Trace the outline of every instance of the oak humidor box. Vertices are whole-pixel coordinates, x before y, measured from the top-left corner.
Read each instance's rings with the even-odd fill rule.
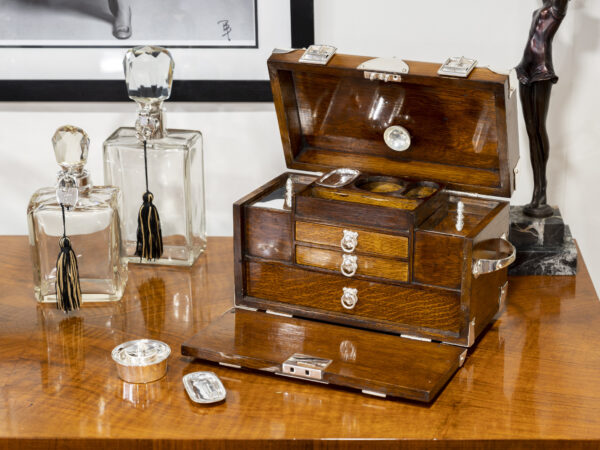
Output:
[[[514,249],[506,240],[509,222],[509,199],[514,187],[514,171],[518,158],[516,96],[511,91],[508,76],[477,68],[465,79],[438,75],[439,64],[336,54],[324,65],[300,62],[303,51],[272,54],[268,66],[287,167],[316,174],[284,173],[234,204],[235,308],[182,345],[183,354],[219,363],[358,389],[370,394],[431,402],[464,361],[468,350],[502,307],[507,291],[507,267],[514,258]]]

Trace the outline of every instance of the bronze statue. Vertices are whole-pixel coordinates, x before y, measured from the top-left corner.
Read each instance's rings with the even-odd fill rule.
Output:
[[[558,78],[554,71],[552,59],[552,42],[555,35],[566,14],[569,0],[543,0],[543,6],[533,13],[533,20],[522,61],[516,68],[517,73],[520,83],[520,97],[530,143],[530,156],[534,177],[534,189],[531,203],[525,206],[524,211],[529,216],[541,218],[548,217],[553,214],[553,209],[547,203],[546,187],[547,189],[546,168],[550,150],[546,124],[552,85],[557,82]]]

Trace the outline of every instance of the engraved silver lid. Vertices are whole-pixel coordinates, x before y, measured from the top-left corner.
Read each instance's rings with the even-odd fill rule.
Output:
[[[170,348],[166,343],[156,340],[142,339],[125,342],[113,349],[111,355],[117,366],[119,377],[125,381],[131,383],[146,383],[160,379],[166,374],[167,366],[167,359],[171,352]]]

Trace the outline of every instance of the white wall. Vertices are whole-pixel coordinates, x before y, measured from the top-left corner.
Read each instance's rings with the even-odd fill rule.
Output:
[[[315,0],[316,42],[336,45],[340,52],[379,56],[396,56],[414,60],[441,61],[453,54],[479,58],[480,64],[506,70],[520,61],[531,19],[531,12],[541,4],[541,0],[368,0]],[[549,121],[552,146],[549,167],[549,191],[550,203],[559,205],[581,248],[596,285],[600,287],[600,240],[595,236],[600,227],[600,213],[597,206],[600,195],[600,157],[597,107],[600,103],[600,52],[600,3],[596,0],[572,0],[568,14],[554,42],[555,67],[561,79],[554,89]],[[168,126],[202,130],[205,136],[208,230],[211,235],[231,235],[231,203],[285,168],[274,110],[271,104],[169,104]],[[26,234],[25,208],[29,197],[38,186],[53,184],[56,171],[50,141],[53,132],[60,125],[70,123],[83,127],[91,136],[90,167],[98,182],[102,180],[101,143],[118,125],[134,123],[134,104],[20,104],[0,103],[0,188],[3,216],[0,220],[0,234]],[[511,201],[516,204],[526,203],[531,196],[532,183],[527,140],[521,122],[521,160],[519,167],[518,188]]]

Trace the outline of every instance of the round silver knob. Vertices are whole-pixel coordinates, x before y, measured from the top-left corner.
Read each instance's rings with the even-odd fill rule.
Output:
[[[341,241],[341,247],[344,252],[350,253],[354,251],[357,246],[358,242],[358,232],[355,232],[347,230],[343,230],[343,237]]]
[[[384,133],[384,141],[388,147],[395,151],[405,151],[409,149],[411,145],[411,137],[407,129],[401,126],[391,126],[386,129]]]
[[[341,298],[341,303],[344,308],[350,310],[354,309],[358,301],[358,293],[357,289],[344,287],[343,290],[343,294]]]
[[[355,275],[358,267],[357,256],[355,255],[344,254],[342,262],[340,268],[342,274],[347,277],[351,277]]]

